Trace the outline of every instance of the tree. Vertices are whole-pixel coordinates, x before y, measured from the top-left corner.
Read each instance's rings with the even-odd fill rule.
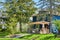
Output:
[[[29,18],[35,12],[36,8],[34,6],[35,3],[32,0],[8,0],[8,1],[6,1],[6,3],[4,4],[6,9],[6,12],[8,15],[9,18],[7,19],[7,21],[6,21],[6,25],[8,25],[9,28],[10,28],[10,30],[13,30],[17,22],[20,22],[20,31],[22,32],[21,23],[26,23],[27,22],[27,23],[29,22]],[[9,27],[9,26],[11,26]],[[11,27],[11,28],[10,27]]]

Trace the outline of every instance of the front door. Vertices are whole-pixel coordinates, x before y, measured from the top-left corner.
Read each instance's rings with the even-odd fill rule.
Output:
[[[48,26],[49,28],[48,24],[42,24],[42,27],[40,24],[40,34],[45,34],[49,33],[49,29]]]

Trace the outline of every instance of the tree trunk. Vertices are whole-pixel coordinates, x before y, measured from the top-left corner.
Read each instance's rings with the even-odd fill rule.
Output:
[[[52,6],[52,0],[50,0],[50,32],[51,34],[51,30],[52,20],[53,15],[52,14],[53,11]]]
[[[20,32],[20,24],[21,23],[17,22],[16,29],[17,32]]]
[[[22,25],[20,21],[20,32],[22,32]]]
[[[52,0],[50,0],[50,24],[52,20],[52,15],[53,17],[52,12],[53,12],[52,5]]]

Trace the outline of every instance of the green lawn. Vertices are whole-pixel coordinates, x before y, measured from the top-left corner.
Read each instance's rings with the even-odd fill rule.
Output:
[[[60,38],[56,38],[55,39],[54,34],[34,34],[32,35],[23,37],[20,39],[23,39],[27,40],[25,39],[30,40],[55,40]]]
[[[25,36],[21,38],[0,38],[0,40],[60,40],[60,38],[56,38],[55,39],[54,34],[34,34],[26,36]]]

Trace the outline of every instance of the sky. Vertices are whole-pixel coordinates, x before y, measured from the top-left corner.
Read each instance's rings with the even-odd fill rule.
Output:
[[[5,0],[0,0],[0,2],[5,2]]]
[[[0,9],[4,7],[2,6],[4,5],[0,4]],[[0,0],[0,2],[5,2],[5,0]]]
[[[40,0],[33,0],[34,2],[38,2]]]

